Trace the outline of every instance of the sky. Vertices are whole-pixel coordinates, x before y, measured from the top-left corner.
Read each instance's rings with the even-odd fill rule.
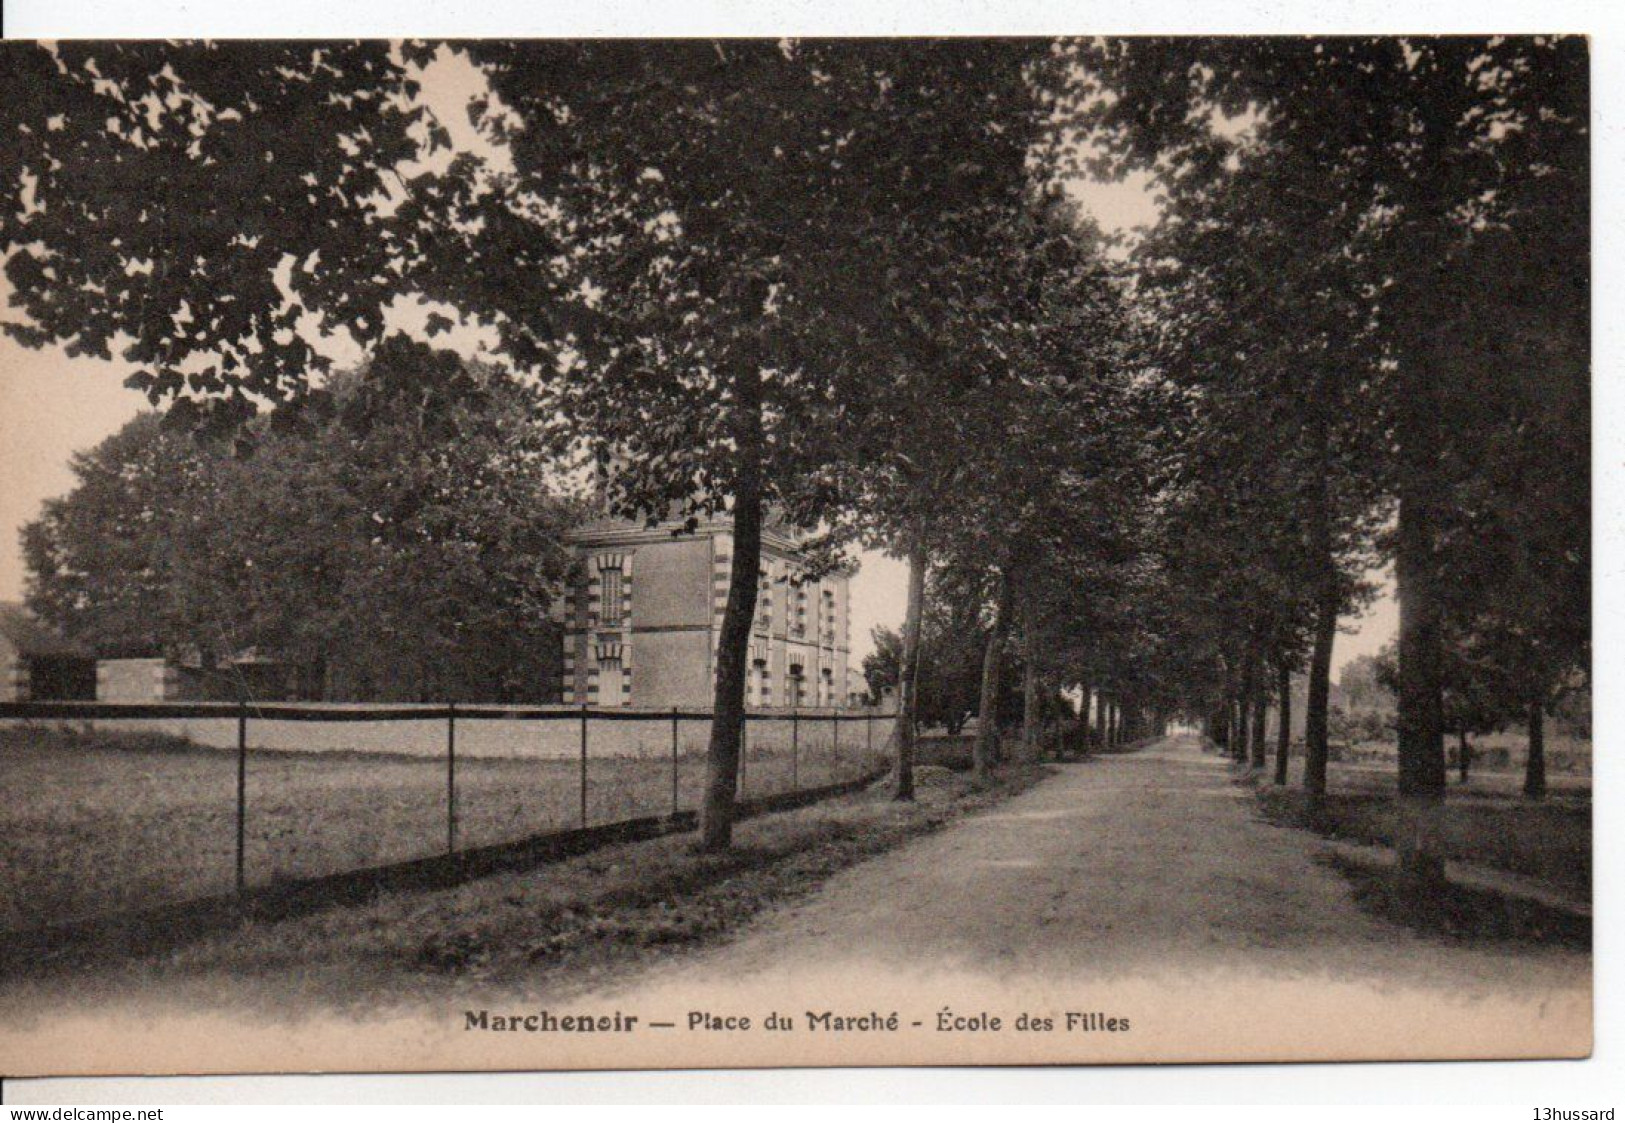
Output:
[[[23,596],[25,572],[19,541],[21,526],[37,517],[43,501],[70,491],[74,481],[69,465],[71,454],[96,444],[145,408],[145,398],[121,384],[133,368],[127,363],[68,356],[58,347],[35,352],[0,336],[0,600],[18,600]],[[873,649],[871,633],[876,626],[900,628],[906,599],[907,569],[902,561],[871,551],[862,553],[851,587],[852,654],[855,663]],[[1070,195],[1108,231],[1130,231],[1154,222],[1158,211],[1143,176],[1118,183],[1073,183]],[[1375,653],[1397,633],[1397,607],[1392,596],[1392,580],[1383,579],[1383,593],[1361,618],[1346,620],[1334,652],[1334,672],[1355,656]],[[470,66],[445,56],[425,74],[426,99],[435,104],[459,147],[479,144],[456,105],[476,81]],[[9,286],[0,274],[0,308],[9,305]],[[428,311],[411,306],[419,321]]]

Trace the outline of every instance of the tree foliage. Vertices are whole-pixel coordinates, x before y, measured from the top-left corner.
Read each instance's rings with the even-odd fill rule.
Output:
[[[0,225],[23,343],[136,362],[135,381],[185,427],[244,435],[276,448],[278,428],[244,422],[262,404],[327,434],[335,411],[358,433],[356,481],[381,481],[393,456],[365,427],[406,444],[400,477],[358,503],[395,559],[372,561],[399,588],[423,587],[402,541],[436,542],[443,573],[471,583],[491,557],[502,598],[524,598],[524,557],[551,575],[546,547],[480,504],[512,505],[502,480],[530,478],[531,451],[493,475],[435,455],[488,385],[465,367],[394,338],[414,300],[426,333],[483,339],[535,397],[514,407],[546,420],[544,453],[593,469],[615,514],[649,520],[733,519],[732,571],[721,626],[703,834],[709,848],[728,844],[763,520],[773,517],[813,537],[828,563],[853,539],[909,558],[916,577],[902,652],[898,793],[906,796],[914,680],[948,713],[980,662],[978,707],[990,730],[1009,664],[1021,666],[1028,743],[1049,697],[1072,686],[1105,700],[1127,737],[1179,710],[1257,730],[1266,690],[1308,663],[1309,790],[1323,791],[1331,650],[1339,618],[1369,594],[1363,575],[1390,559],[1398,572],[1400,789],[1428,799],[1440,792],[1452,659],[1540,714],[1580,681],[1589,655],[1587,165],[1585,46],[1578,38],[554,42],[41,45],[11,47],[0,128],[19,151]],[[1150,171],[1162,198],[1161,220],[1128,261],[1066,201],[1078,175]],[[468,141],[435,117],[421,82],[451,57],[473,70]],[[346,335],[376,359],[359,390],[323,377],[322,333]]]
[[[557,632],[548,615],[573,566],[564,535],[576,512],[558,497],[527,392],[502,375],[415,347],[387,345],[370,365],[331,381],[336,413],[321,425],[278,432],[253,424],[256,454],[242,460],[220,441],[202,441],[153,414],[143,415],[73,462],[78,485],[23,530],[31,608],[43,619],[105,655],[162,654],[212,666],[249,650],[322,673],[326,693],[349,699],[550,700],[556,689]],[[426,378],[425,368],[439,361],[457,368]]]
[[[1357,443],[1398,520],[1386,543],[1397,563],[1401,611],[1399,664],[1400,788],[1423,797],[1443,791],[1443,688],[1448,636],[1493,630],[1527,653],[1564,651],[1553,664],[1525,663],[1525,683],[1553,683],[1586,658],[1579,629],[1565,631],[1588,567],[1584,538],[1587,349],[1585,44],[1579,39],[1542,37],[1123,41],[1089,43],[1079,51],[1096,83],[1078,104],[1104,167],[1153,166],[1177,216],[1207,220],[1216,240],[1241,235],[1231,250],[1245,275],[1214,306],[1186,299],[1182,307],[1204,320],[1216,306],[1241,325],[1221,333],[1227,343],[1246,336],[1260,307],[1258,342],[1288,357],[1275,373],[1318,380],[1330,370],[1347,389],[1333,400],[1367,438]],[[1216,185],[1259,177],[1268,188],[1250,200],[1212,192]],[[1501,591],[1482,577],[1490,570],[1543,576]],[[1239,206],[1268,218],[1267,228],[1228,224]],[[1537,462],[1541,468],[1517,480],[1502,466]],[[1292,399],[1248,393],[1258,406]]]

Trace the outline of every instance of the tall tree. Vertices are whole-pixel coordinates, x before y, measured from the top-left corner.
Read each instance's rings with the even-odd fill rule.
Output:
[[[1297,662],[1308,650],[1305,786],[1313,802],[1324,795],[1331,651],[1339,616],[1367,593],[1358,578],[1369,566],[1383,476],[1371,450],[1383,437],[1368,400],[1374,383],[1359,357],[1369,345],[1368,309],[1351,284],[1346,239],[1357,220],[1329,221],[1322,201],[1304,196],[1301,180],[1309,172],[1287,154],[1245,133],[1206,136],[1211,158],[1172,191],[1163,221],[1140,253],[1149,285],[1166,325],[1160,335],[1164,372],[1183,394],[1168,437],[1182,463],[1171,505],[1181,577],[1208,591],[1215,625],[1227,636],[1238,701],[1257,708],[1248,695],[1262,689],[1266,663]],[[1252,757],[1262,759],[1259,723],[1238,713],[1237,727],[1252,730]]]
[[[557,635],[548,618],[573,564],[564,538],[575,512],[556,495],[527,392],[493,369],[465,368],[453,357],[391,344],[365,369],[340,374],[328,384],[339,409],[323,421],[280,431],[252,422],[255,454],[239,459],[224,441],[200,441],[156,415],[143,415],[73,462],[79,484],[23,530],[31,607],[42,618],[104,654],[164,654],[209,666],[252,648],[326,678],[305,688],[352,699],[549,700],[555,688]],[[438,358],[460,369],[424,377]]]
[[[457,324],[490,332],[506,362],[540,382],[560,420],[557,441],[607,468],[613,510],[644,518],[731,516],[733,566],[722,624],[702,836],[707,849],[729,845],[742,720],[745,662],[765,510],[809,529],[825,516],[832,496],[831,452],[865,414],[865,343],[892,341],[902,323],[874,294],[906,291],[953,242],[956,213],[1006,193],[1023,168],[1026,138],[1003,128],[1004,100],[1030,105],[1026,63],[1046,52],[1032,43],[488,42],[459,45],[485,83],[467,108],[480,140],[455,152],[418,86],[443,48],[417,44],[124,44],[9,46],[0,129],[17,148],[0,233],[23,322],[7,326],[22,341],[107,357],[114,347],[143,368],[133,381],[173,412],[225,430],[240,425],[262,399],[295,409],[321,396],[313,335],[339,331],[371,349],[397,324],[400,300],[437,301],[429,331]]]
[[[1476,328],[1503,313],[1520,322],[1525,314],[1470,263],[1477,245],[1503,230],[1542,246],[1531,258],[1553,267],[1569,311],[1537,301],[1539,334],[1570,356],[1584,356],[1582,276],[1549,248],[1576,249],[1572,216],[1585,213],[1586,60],[1583,40],[1545,37],[1199,41],[1144,40],[1095,46],[1089,58],[1113,94],[1088,110],[1114,157],[1155,160],[1166,183],[1209,179],[1226,157],[1210,122],[1249,120],[1258,144],[1279,167],[1298,169],[1278,198],[1311,200],[1327,220],[1306,247],[1342,245],[1349,275],[1333,292],[1366,302],[1370,331],[1358,377],[1384,389],[1373,398],[1381,431],[1398,516],[1393,542],[1400,596],[1399,782],[1414,824],[1402,848],[1405,870],[1425,878],[1437,876],[1441,866],[1429,843],[1431,807],[1444,792],[1441,661],[1447,589],[1445,540],[1460,499],[1454,452],[1478,430],[1459,409],[1458,371],[1478,365],[1512,333]],[[1512,385],[1538,377],[1533,367],[1501,370]]]

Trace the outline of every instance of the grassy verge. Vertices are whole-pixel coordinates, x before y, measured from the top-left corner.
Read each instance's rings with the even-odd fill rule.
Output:
[[[1589,786],[1573,785],[1544,802],[1524,801],[1513,786],[1493,777],[1476,777],[1472,786],[1451,788],[1443,806],[1439,837],[1445,858],[1527,877],[1564,896],[1589,897],[1592,859]],[[1590,919],[1525,897],[1456,883],[1428,886],[1424,893],[1394,877],[1391,866],[1374,865],[1346,854],[1334,854],[1323,859],[1346,877],[1362,910],[1432,938],[1590,948]],[[1320,811],[1312,813],[1300,788],[1279,788],[1255,777],[1262,816],[1276,825],[1308,830],[1328,839],[1393,848],[1402,822],[1391,775],[1355,765],[1332,766],[1328,794]]]
[[[1444,802],[1440,838],[1445,857],[1531,877],[1567,894],[1589,895],[1591,879],[1591,820],[1589,799],[1580,796],[1536,802],[1497,793],[1467,793],[1452,791]],[[1279,825],[1305,828],[1329,838],[1392,847],[1398,835],[1401,821],[1391,782],[1357,775],[1335,773],[1321,814],[1311,815],[1300,789],[1260,785],[1258,795],[1265,817]]]
[[[691,835],[627,844],[526,872],[498,875],[451,889],[388,896],[362,905],[275,923],[249,923],[167,953],[144,954],[138,949],[88,951],[54,962],[25,979],[0,981],[0,1002],[25,1016],[71,1000],[74,993],[163,995],[170,1000],[207,1008],[236,1004],[271,1012],[320,1008],[365,1013],[480,993],[564,995],[603,985],[615,975],[677,949],[723,939],[765,908],[807,893],[845,867],[1026,788],[1045,774],[1041,768],[1009,768],[984,785],[935,769],[924,770],[917,802],[897,805],[879,788],[819,805],[741,823],[733,852],[716,856],[696,853]]]

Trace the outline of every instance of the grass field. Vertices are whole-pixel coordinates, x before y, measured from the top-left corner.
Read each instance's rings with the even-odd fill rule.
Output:
[[[124,1001],[173,1003],[184,1009],[232,1009],[258,1017],[307,1016],[315,1009],[374,1016],[391,1009],[447,1008],[510,1000],[514,996],[565,998],[684,948],[722,940],[767,906],[808,894],[837,871],[1027,788],[1047,774],[1042,767],[1011,765],[983,783],[939,768],[921,769],[917,801],[896,803],[885,785],[737,824],[732,851],[700,854],[688,835],[617,844],[533,869],[502,872],[447,888],[383,894],[363,902],[278,920],[246,920],[227,929],[201,932],[183,945],[148,948],[122,941],[70,947],[0,981],[0,1024],[27,1025],[37,1018],[57,1018],[92,995],[99,1010]]]
[[[236,755],[168,737],[13,728],[0,731],[0,932],[155,906],[231,891],[235,883]],[[445,760],[376,754],[252,751],[247,762],[245,866],[250,887],[444,853],[447,840],[447,772]],[[457,762],[458,845],[468,848],[582,825],[579,760],[477,758]],[[591,758],[587,765],[587,824],[595,825],[672,811],[673,761],[659,758]],[[838,744],[808,729],[794,759],[795,786],[810,787],[860,776],[872,759],[860,744]],[[749,798],[791,789],[792,754],[776,745],[753,744],[744,769],[741,793]],[[689,749],[676,762],[678,802],[685,809],[697,807],[703,781],[703,756]]]
[[[1572,774],[1552,777],[1550,795],[1543,801],[1527,801],[1520,796],[1521,772],[1483,770],[1474,773],[1468,785],[1459,785],[1452,774],[1441,823],[1441,842],[1447,859],[1469,862],[1535,878],[1565,892],[1587,897],[1590,893],[1592,862],[1590,779]],[[1291,788],[1281,789],[1262,782],[1258,790],[1268,816],[1285,824],[1310,827],[1327,836],[1392,847],[1400,827],[1393,768],[1362,764],[1334,764],[1329,769],[1327,798],[1323,814],[1312,822],[1306,814],[1294,767]]]

